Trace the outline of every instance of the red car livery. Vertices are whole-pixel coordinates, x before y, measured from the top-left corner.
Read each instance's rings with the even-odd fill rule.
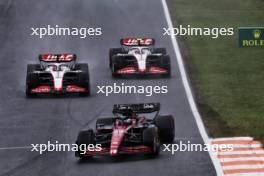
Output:
[[[160,145],[163,142],[172,142],[174,138],[175,134],[174,123],[174,118],[170,115],[159,115],[160,103],[144,103],[142,104],[120,104],[114,105],[113,111],[114,117],[110,118],[101,118],[97,119],[96,126],[95,130],[92,129],[81,131],[78,136],[76,143],[79,146],[85,145],[88,146],[92,144],[101,146],[101,150],[88,150],[82,151],[78,150],[76,153],[76,157],[85,158],[94,156],[107,155],[114,156],[122,154],[144,153],[152,155],[159,155]]]

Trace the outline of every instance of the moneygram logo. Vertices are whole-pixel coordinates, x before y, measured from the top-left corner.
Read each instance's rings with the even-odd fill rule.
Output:
[[[264,47],[264,27],[243,27],[239,28],[239,46],[242,47]]]

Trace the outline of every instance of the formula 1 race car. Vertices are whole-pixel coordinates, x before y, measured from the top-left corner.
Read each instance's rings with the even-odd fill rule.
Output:
[[[76,54],[40,54],[39,57],[40,64],[31,64],[27,65],[26,90],[26,95],[30,96],[42,93],[78,93],[81,95],[89,95],[90,93],[89,73],[88,68],[88,64],[84,63],[76,63]]]
[[[122,154],[143,153],[148,154],[152,156],[158,156],[160,149],[160,143],[169,143],[173,142],[175,134],[174,118],[170,115],[159,115],[160,103],[146,103],[144,104],[120,104],[114,105],[113,110],[114,117],[108,118],[101,118],[97,119],[96,124],[96,129],[94,130],[91,129],[82,131],[79,134],[76,143],[79,147],[85,145],[85,146],[94,145],[98,146],[98,143],[102,148],[99,150],[86,150],[82,153],[79,149],[75,153],[75,157],[85,158],[94,156],[98,156],[107,155],[114,156]]]
[[[120,40],[121,48],[111,48],[109,54],[109,65],[111,69],[113,78],[124,75],[161,75],[165,77],[170,77],[171,73],[170,56],[166,52],[166,48],[154,48],[155,40],[150,38],[125,38]]]

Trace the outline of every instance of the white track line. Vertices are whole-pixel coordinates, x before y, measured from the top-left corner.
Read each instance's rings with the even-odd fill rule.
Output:
[[[176,37],[173,35],[171,35],[171,39],[176,57],[178,63],[181,76],[182,80],[185,90],[188,101],[192,112],[198,127],[200,133],[203,139],[204,143],[208,143],[207,144],[211,143],[211,141],[208,136],[205,129],[204,125],[198,110],[195,103],[191,89],[189,84],[184,65],[183,60],[179,47]],[[222,176],[224,174],[223,173],[219,160],[217,160],[212,152],[209,152],[210,157],[214,165],[216,172],[218,176]],[[167,0],[162,0],[162,4],[164,11],[166,20],[169,28],[173,28],[173,26],[168,8],[166,1]]]
[[[11,150],[24,149],[29,149],[33,147],[31,146],[22,146],[18,147],[0,147],[0,150]]]
[[[234,138],[230,137],[226,137],[228,138],[221,138],[213,139],[214,142],[219,141],[229,141],[232,140],[230,141],[235,140],[252,140],[253,142],[253,137],[232,137]]]

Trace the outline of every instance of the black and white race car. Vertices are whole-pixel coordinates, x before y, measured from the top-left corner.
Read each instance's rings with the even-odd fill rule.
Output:
[[[27,64],[26,91],[26,95],[30,96],[42,93],[78,93],[82,95],[89,95],[90,93],[89,73],[88,68],[88,64],[84,63],[76,63],[76,54],[40,54],[39,57],[40,64]]]
[[[166,52],[166,48],[154,48],[155,40],[150,38],[125,38],[120,40],[121,48],[111,48],[109,54],[109,59],[110,59],[109,63],[112,73],[112,77],[117,77],[123,75],[148,75],[146,74],[153,75],[161,75],[166,77],[170,77],[171,73],[170,57]]]
[[[124,154],[144,153],[155,156],[159,154],[161,143],[169,143],[173,142],[175,134],[174,118],[170,115],[159,115],[160,105],[159,103],[144,103],[142,104],[116,104],[113,108],[113,112],[114,116],[109,118],[99,118],[96,122],[96,130],[90,129],[79,132],[76,143],[78,147],[78,151],[75,152],[76,157],[84,158],[94,156],[107,155],[114,156]],[[96,146],[97,150],[89,150],[89,148],[85,148],[82,146],[90,146],[92,145]]]

